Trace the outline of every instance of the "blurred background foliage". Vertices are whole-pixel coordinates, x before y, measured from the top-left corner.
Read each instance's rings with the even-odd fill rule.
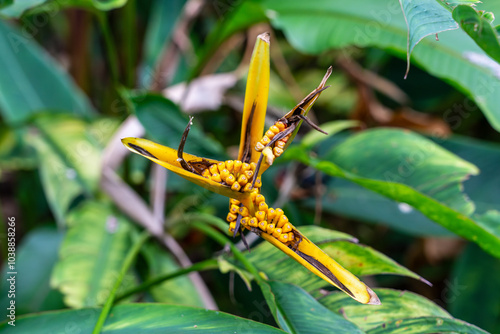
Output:
[[[200,273],[180,276],[123,298],[114,319],[181,312],[203,319],[196,309],[170,308],[169,303],[220,310],[262,323],[277,325],[258,288],[247,289],[251,276],[214,241],[190,223],[226,217],[227,199],[207,192],[139,157],[128,155],[118,139],[143,136],[169,147],[177,147],[189,115],[196,116],[185,151],[221,160],[237,156],[247,66],[256,35],[264,31],[271,32],[271,78],[267,124],[273,123],[318,85],[328,65],[335,69],[328,88],[316,103],[311,118],[332,134],[324,139],[302,127],[298,140],[263,178],[265,194],[275,207],[281,205],[294,225],[308,225],[301,230],[347,268],[377,290],[385,308],[380,318],[366,319],[366,310],[341,293],[326,294],[324,283],[267,244],[259,244],[247,257],[272,280],[272,291],[293,299],[275,301],[288,317],[318,299],[325,307],[321,316],[347,322],[345,331],[377,329],[391,333],[391,320],[437,316],[450,331],[458,331],[453,316],[492,332],[500,332],[500,292],[496,285],[500,280],[500,173],[500,75],[498,33],[493,16],[500,16],[500,5],[496,1],[453,10],[434,1],[402,1],[410,26],[411,66],[406,80],[407,26],[398,1],[279,1],[183,0],[159,1],[42,0],[38,1],[0,1],[0,210],[3,222],[16,217],[17,263],[17,315],[70,308],[102,306],[139,231],[146,228],[156,239],[148,241],[122,282],[118,295],[145,281],[212,258]],[[420,11],[431,10],[439,5],[450,26],[418,26]],[[84,323],[73,312],[65,319],[92,328],[99,313],[91,308]],[[220,330],[255,324],[231,323],[230,318],[211,324]],[[7,284],[3,278],[0,305],[7,305]],[[136,309],[124,304],[137,301],[163,303],[138,305]],[[436,331],[424,321],[417,333]],[[300,323],[294,332],[309,332]],[[6,247],[1,247],[5,273]],[[225,234],[226,225],[215,219]],[[0,239],[4,246],[7,236],[2,232]],[[450,6],[475,1],[455,1]],[[54,313],[53,329],[59,324]],[[376,327],[387,321],[387,328]]]

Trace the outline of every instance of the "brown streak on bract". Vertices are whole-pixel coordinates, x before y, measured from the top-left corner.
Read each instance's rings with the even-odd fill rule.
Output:
[[[159,160],[159,159],[152,154],[150,152],[143,148],[139,146],[129,143],[127,145],[132,148],[140,154],[143,155]]]
[[[244,148],[241,160],[243,162],[248,163],[250,162],[251,154],[250,155],[251,149],[251,136],[250,136],[252,124],[253,117],[256,107],[256,102],[254,102],[248,119],[247,122],[245,131]]]
[[[313,257],[301,252],[302,251],[296,250],[295,251],[296,253],[314,267],[331,280],[342,290],[348,294],[353,297],[355,297],[353,293],[343,284],[339,281],[327,267]]]

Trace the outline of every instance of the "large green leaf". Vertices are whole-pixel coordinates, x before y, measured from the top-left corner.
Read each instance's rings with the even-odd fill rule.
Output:
[[[338,262],[345,268],[357,276],[380,274],[393,274],[406,276],[421,280],[420,276],[401,266],[391,259],[369,247],[357,244],[355,239],[346,234],[314,226],[304,226],[297,228],[314,243],[315,243],[326,253]],[[315,275],[311,274],[309,271],[269,243],[261,243],[247,254],[248,259],[261,271],[265,273],[270,279],[296,284],[309,292],[327,285],[325,281]]]
[[[289,148],[286,154],[329,175],[339,177],[351,181],[396,201],[405,203],[421,212],[429,218],[455,233],[467,239],[475,242],[488,252],[500,258],[500,236],[493,231],[485,228],[468,217],[433,198],[435,196],[457,207],[458,196],[456,192],[459,188],[458,182],[464,178],[466,174],[475,171],[474,166],[456,157],[423,138],[407,133],[402,133],[409,138],[413,138],[422,145],[415,156],[406,155],[400,156],[399,161],[390,158],[392,151],[403,152],[397,149],[400,142],[391,142],[389,137],[400,130],[390,130],[382,129],[368,131],[373,134],[385,133],[389,136],[384,142],[378,141],[379,148],[378,152],[386,157],[387,161],[397,162],[395,173],[387,169],[395,166],[383,168],[369,160],[362,164],[363,156],[368,157],[374,154],[361,148],[356,152],[351,151],[353,161],[357,161],[363,165],[353,165],[344,155],[340,162],[346,169],[340,167],[331,161],[312,157],[305,151],[299,147]],[[422,174],[421,166],[413,165],[413,169],[406,169],[405,174],[397,175],[398,166],[401,162],[405,168],[412,162],[426,163],[422,166],[432,163],[435,154],[443,159],[434,160],[434,166],[425,167],[431,173],[444,173],[436,178],[429,178]],[[343,143],[340,152],[346,152],[353,148],[353,144],[360,144],[355,137],[351,141]],[[405,184],[410,180],[417,180],[413,177],[419,175],[430,184]],[[362,134],[358,135],[368,140],[366,144],[371,146],[371,135]],[[338,152],[333,152],[333,157],[340,159]],[[374,161],[383,164],[379,156]],[[450,202],[447,196],[451,196],[456,200]],[[397,134],[395,138],[402,140],[401,134]],[[444,170],[439,166],[448,166],[449,170]],[[467,204],[462,207],[458,206],[461,210],[467,209]],[[448,182],[442,183],[441,178]],[[418,159],[426,156],[425,160]],[[428,196],[421,192],[428,192]],[[366,165],[372,167],[367,169]],[[433,189],[433,185],[438,187]]]
[[[447,285],[448,289],[443,292],[444,301],[448,303],[450,312],[455,316],[459,318],[475,324],[493,333],[498,333],[500,330],[500,320],[498,316],[500,313],[500,292],[498,288],[498,282],[500,282],[500,260],[492,257],[485,253],[473,244],[469,244],[462,255],[458,260],[453,271],[453,275]]]
[[[475,326],[460,320],[447,318],[435,317],[422,317],[420,318],[412,318],[402,319],[385,323],[366,332],[368,334],[395,334],[399,333],[410,334],[423,334],[446,333],[456,333],[479,334],[488,334],[487,332]]]
[[[418,43],[425,37],[432,34],[436,34],[443,31],[457,29],[458,27],[457,23],[453,20],[451,13],[442,5],[435,0],[398,0],[400,2],[408,29],[407,55],[408,67],[409,70],[410,55],[417,43]]]
[[[322,305],[304,290],[294,285],[281,282],[270,281],[269,284],[276,299],[276,303],[280,313],[279,322],[281,328],[290,333],[305,333],[309,334],[320,333],[350,333],[348,334],[364,333],[357,326],[340,315],[332,312]],[[364,306],[368,309],[371,306]]]
[[[0,70],[0,112],[9,124],[23,122],[36,112],[49,110],[87,116],[93,114],[93,108],[86,97],[76,86],[66,72],[61,69],[47,53],[32,41],[31,36],[26,37],[23,33],[0,20]]]
[[[350,173],[372,179],[390,182],[396,182],[410,186],[419,192],[435,199],[449,207],[468,216],[474,211],[474,204],[462,194],[462,182],[471,175],[478,174],[478,169],[470,163],[443,149],[429,140],[411,132],[394,129],[376,129],[362,132],[356,135],[349,137],[346,141],[335,147],[322,158],[331,161],[344,170]]]
[[[263,324],[222,312],[176,305],[140,303],[142,304],[134,304],[120,305],[113,308],[105,324],[101,333],[106,334],[129,334],[178,333],[194,332],[199,333],[285,333],[279,329]],[[101,309],[91,308],[79,310],[69,310],[32,315],[16,318],[14,332],[19,334],[58,333],[64,330],[70,333],[91,333],[99,315]],[[0,326],[0,332],[7,332],[13,329],[4,321]]]
[[[183,133],[188,123],[188,117],[181,112],[178,106],[171,101],[159,95],[149,94],[132,97],[132,101],[134,106],[134,110],[137,117],[146,130],[147,134],[158,143],[174,148],[178,147]],[[208,154],[212,157],[221,156],[223,151],[222,146],[216,141],[204,135],[200,128],[200,124],[196,122],[195,117],[185,147],[185,152],[203,156]]]
[[[354,323],[365,331],[384,323],[406,318],[415,318],[429,316],[434,316],[444,318],[452,318],[447,312],[436,304],[424,297],[408,291],[401,291],[389,289],[373,289],[383,304],[379,305],[371,306],[369,312],[366,311],[366,307],[344,294],[335,292],[325,297],[319,299],[319,302],[330,310],[334,312],[342,314],[346,319]]]
[[[100,119],[90,123],[66,114],[39,114],[33,122],[39,131],[38,135],[32,133],[29,138],[31,144],[37,149],[42,183],[50,206],[58,222],[64,222],[64,217],[72,201],[77,195],[84,193],[89,196],[96,190],[100,175],[102,149],[117,126],[116,120],[108,119]]]
[[[498,203],[500,203],[500,193],[498,190],[500,187],[500,173],[498,173],[498,167],[500,163],[500,146],[496,143],[476,140],[469,137],[453,136],[445,140],[438,140],[437,143],[446,149],[477,166],[480,170],[480,174],[469,179],[464,182],[464,191],[474,203],[476,207],[475,213],[481,214],[493,209],[498,208]]]
[[[100,305],[104,302],[119,273],[128,250],[131,244],[130,240],[131,225],[127,220],[115,214],[109,205],[93,202],[86,202],[78,208],[72,211],[68,217],[69,229],[65,237],[59,253],[60,258],[53,271],[51,281],[51,285],[61,291],[64,295],[65,303],[69,306],[77,308]],[[126,276],[121,288],[125,289],[134,284],[133,276]]]
[[[139,70],[139,76],[140,86],[146,88],[150,86],[154,78],[155,71],[159,63],[167,46],[172,33],[183,8],[184,4],[187,0],[181,0],[169,1],[157,0],[152,2],[151,11],[151,16],[148,21],[148,25],[144,41],[143,50],[143,61]]]
[[[453,18],[459,23],[461,28],[493,59],[500,63],[500,45],[499,36],[496,30],[492,25],[489,19],[482,13],[480,13],[470,6],[466,5],[460,5],[453,9]]]
[[[289,42],[297,49],[306,53],[315,54],[334,48],[341,48],[353,45],[360,47],[374,46],[382,48],[404,57],[407,47],[407,28],[399,4],[392,0],[381,0],[377,1],[363,0],[348,2],[337,0],[323,0],[308,2],[297,0],[285,1],[271,0],[244,1],[215,33],[222,37],[213,39],[213,44],[217,44],[224,38],[259,21],[264,21],[267,17],[276,28],[282,29]],[[497,107],[500,103],[500,77],[488,61],[488,56],[460,29],[442,32],[436,42],[434,35],[424,38],[412,54],[412,61],[431,74],[449,82],[474,99],[495,129],[500,130],[500,111]],[[209,45],[207,49],[214,48]]]
[[[106,11],[118,8],[124,6],[127,2],[127,0],[63,0],[65,1],[57,0],[15,0],[14,4],[0,11],[1,14],[12,18],[18,18],[25,14],[33,14],[47,11],[50,15],[57,11],[60,11],[67,8],[81,8],[85,9]]]
[[[163,303],[179,304],[189,306],[196,306],[203,307],[204,305],[197,291],[189,277],[185,275],[164,282],[148,289],[155,301]],[[148,243],[142,247],[141,252],[145,259],[148,265],[148,274],[145,280],[155,278],[155,277],[179,270],[180,266],[174,260],[171,255],[161,248],[155,243]]]
[[[57,258],[58,251],[64,234],[52,228],[43,227],[35,229],[25,235],[22,241],[17,248],[15,272],[17,272],[15,285],[16,289],[15,297],[16,315],[18,316],[27,313],[44,311],[48,310],[59,309],[64,307],[62,296],[58,291],[51,289],[49,282],[51,273]],[[6,309],[10,300],[8,296],[9,285],[6,279],[10,276],[6,273],[13,270],[7,270],[7,264],[5,261],[2,272],[2,286],[0,300],[0,307],[4,310]]]

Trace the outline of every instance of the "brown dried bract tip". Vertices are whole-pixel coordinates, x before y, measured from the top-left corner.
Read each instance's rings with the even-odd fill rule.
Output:
[[[265,42],[269,44],[270,42],[270,34],[269,32],[265,32],[263,33],[258,35],[257,37],[264,41]]]

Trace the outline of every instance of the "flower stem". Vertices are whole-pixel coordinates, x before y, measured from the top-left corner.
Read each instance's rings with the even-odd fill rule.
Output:
[[[106,301],[102,309],[92,334],[99,334],[109,313],[114,302],[117,291],[120,286],[125,275],[132,264],[137,255],[145,241],[150,237],[149,233],[145,231],[140,235],[138,239],[135,243],[132,248],[128,253],[124,261],[118,277],[114,284]]]
[[[161,275],[145,282],[133,288],[128,290],[116,297],[115,301],[117,302],[127,297],[143,291],[153,286],[174,278],[196,271],[208,270],[217,268],[218,264],[216,259],[209,259],[204,261],[196,263],[189,267],[180,269],[176,271],[167,274]]]
[[[197,222],[192,222],[192,226],[201,231],[214,240],[223,246],[228,245],[235,258],[241,262],[247,271],[251,273],[259,284],[263,280],[259,273],[257,269],[243,254],[229,239],[213,228],[205,224]]]

